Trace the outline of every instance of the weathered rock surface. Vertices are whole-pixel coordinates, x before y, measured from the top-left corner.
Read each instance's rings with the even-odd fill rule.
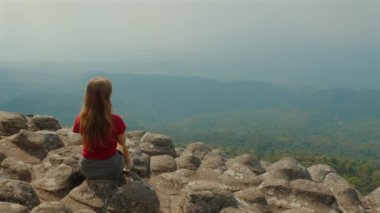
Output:
[[[187,146],[184,152],[189,152],[194,156],[200,160],[204,160],[203,159],[207,153],[211,151],[211,150],[207,145],[202,142],[195,142],[188,145]]]
[[[20,180],[28,182],[31,181],[32,175],[30,166],[26,165],[23,161],[19,161],[12,158],[7,158],[2,161],[1,166],[9,176],[9,177],[13,179]]]
[[[326,176],[330,173],[336,173],[335,168],[334,170],[331,166],[323,164],[317,164],[319,165],[314,165],[307,168],[308,171],[311,176],[312,180],[316,182],[323,182]]]
[[[20,130],[20,132],[12,137],[12,142],[16,145],[21,149],[31,155],[35,156],[40,159],[42,159],[46,156],[49,151],[63,147],[64,145],[60,138],[59,137],[55,132],[47,131],[43,131],[33,132],[25,130]]]
[[[225,152],[219,149],[211,150],[206,144],[199,142],[190,144],[184,149],[174,149],[172,140],[167,136],[139,131],[128,132],[127,138],[132,166],[125,174],[125,180],[116,181],[104,180],[85,180],[79,169],[78,163],[82,150],[80,135],[72,133],[70,129],[59,129],[55,131],[27,131],[27,123],[31,128],[33,117],[35,130],[59,127],[48,123],[56,119],[43,116],[25,116],[15,113],[0,113],[0,212],[75,212],[79,213],[110,212],[169,212],[173,213],[212,212],[234,213],[245,212],[286,212],[291,213],[326,212],[380,212],[380,188],[364,197],[331,167],[327,165],[314,165],[306,169],[297,161],[291,158],[285,158],[273,163],[261,161],[254,156],[246,154],[229,159]]]
[[[158,156],[153,156],[152,155],[150,164],[151,170],[152,172],[156,174],[159,173],[168,172],[172,172],[176,170],[177,168],[176,162],[172,156],[168,155],[156,155]]]
[[[141,138],[141,140],[138,145],[141,151],[151,156],[160,155],[171,155],[172,157],[176,157],[175,147],[173,146],[172,139],[169,137],[161,134],[147,133]]]
[[[28,129],[29,131],[33,131],[46,130],[55,131],[61,128],[61,126],[58,121],[54,117],[50,116],[40,115],[35,115],[29,120],[28,125]]]
[[[28,128],[27,123],[27,119],[22,115],[23,114],[0,111],[0,136],[9,136],[17,133],[22,129],[26,129]]]
[[[217,213],[223,209],[229,207],[237,207],[237,202],[232,193],[229,187],[214,182],[208,181],[195,181],[188,183],[184,190],[183,211],[185,213]]]
[[[59,202],[56,202],[53,201],[49,202],[43,203],[36,207],[30,212],[33,213],[70,213],[74,212],[70,209],[70,208],[63,204]]]
[[[56,131],[56,132],[61,140],[64,144],[66,146],[78,145],[82,145],[82,139],[80,134],[72,132],[72,130],[71,129],[63,128]]]
[[[0,201],[20,204],[25,206],[29,209],[31,209],[36,206],[40,204],[39,198],[30,184],[26,182],[17,180],[7,179],[0,179]]]
[[[28,213],[29,211],[27,207],[26,206],[14,203],[4,202],[0,202],[0,212],[7,213]]]

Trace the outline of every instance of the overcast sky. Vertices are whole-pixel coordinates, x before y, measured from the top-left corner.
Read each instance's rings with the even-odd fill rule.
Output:
[[[106,0],[102,1],[14,0],[0,0],[0,62],[31,62],[36,63],[49,61],[61,63],[73,62],[100,63],[126,63],[137,64],[134,70],[152,69],[156,66],[156,73],[214,76],[218,78],[267,80],[276,82],[303,81],[330,81],[328,74],[347,83],[369,80],[371,84],[380,83],[380,0],[217,0],[179,0],[175,1],[163,0]]]

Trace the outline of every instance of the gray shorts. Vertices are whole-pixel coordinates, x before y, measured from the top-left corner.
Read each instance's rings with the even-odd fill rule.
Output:
[[[78,162],[79,167],[84,176],[88,179],[101,179],[116,180],[120,180],[120,178],[123,178],[123,169],[125,164],[124,162],[124,158],[121,152],[117,151],[115,155],[109,158],[102,160],[88,159],[84,158],[81,156]]]

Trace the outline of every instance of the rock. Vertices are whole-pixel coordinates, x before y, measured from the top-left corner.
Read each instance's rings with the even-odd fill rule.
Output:
[[[365,197],[366,203],[367,201],[369,208],[370,206],[370,212],[380,212],[380,187],[379,187]]]
[[[246,167],[253,172],[258,175],[263,174],[265,171],[261,165],[260,161],[254,156],[250,154],[243,154],[245,155],[241,155],[233,159],[228,160],[226,164],[228,167],[232,167],[234,165],[244,166]]]
[[[181,192],[185,185],[191,181],[193,176],[194,172],[193,170],[183,169],[176,170],[178,171],[167,173],[163,173],[158,176],[154,177],[151,178],[150,183],[154,186],[157,191],[166,195],[177,195]]]
[[[6,153],[3,153],[0,149],[0,163],[5,159],[8,157],[4,154]]]
[[[265,195],[259,188],[255,187],[250,187],[237,192],[235,192],[235,197],[237,200],[239,204],[240,209],[242,209],[248,212],[269,212],[269,207],[265,197]]]
[[[81,155],[82,150],[82,146],[70,146],[66,147],[63,147],[49,152],[45,159],[42,162],[44,169],[49,169],[55,167],[56,167],[61,164],[65,164],[71,166],[74,171],[79,171],[78,161]]]
[[[185,148],[181,147],[175,147],[176,154],[179,158],[185,150]]]
[[[197,170],[197,176],[200,178],[205,178],[209,179],[211,178],[215,178],[222,174],[227,168],[226,164],[227,160],[227,155],[219,150],[214,150],[212,151],[207,153],[203,159],[203,160],[201,164]]]
[[[159,155],[155,156],[152,156],[151,159],[150,163],[151,171],[156,174],[159,173],[168,172],[172,172],[176,170],[177,169],[176,162],[172,156],[168,155]]]
[[[26,206],[14,203],[4,202],[0,202],[0,212],[13,213],[28,213],[29,211],[27,207]]]
[[[18,160],[22,161],[26,163],[32,164],[36,164],[40,163],[41,160],[39,158],[28,153],[13,143],[13,137],[15,136],[12,136],[5,139],[0,140],[0,149],[5,155],[6,156],[10,156],[15,159]]]
[[[111,199],[108,206],[108,211],[113,212],[123,212],[144,213],[158,213],[160,209],[160,201],[159,201],[155,191],[147,185],[142,182],[133,182],[119,187],[114,195]]]
[[[73,189],[61,202],[70,208],[75,211],[83,209],[87,209],[92,210],[98,212],[106,212],[109,203],[111,198],[114,194],[118,187],[124,184],[118,181],[104,180],[86,180],[80,185]]]
[[[75,213],[95,213],[97,212],[87,209],[83,209],[79,210],[74,212]]]
[[[2,168],[0,168],[0,180],[3,179],[11,179],[10,175]]]
[[[80,134],[72,132],[72,130],[71,129],[63,128],[56,131],[56,132],[61,140],[64,144],[65,146],[82,145],[82,138]]]
[[[220,213],[246,213],[246,212],[241,210],[237,208],[231,207],[227,207],[229,208],[225,208],[220,211]],[[250,211],[250,213],[259,213],[262,211]]]
[[[142,152],[138,149],[129,149],[129,154],[132,164],[131,172],[133,172],[137,174],[141,177],[146,178],[150,177],[151,173],[150,164],[150,160],[151,162],[150,156]]]
[[[72,210],[68,207],[60,202],[52,201],[53,202],[49,202],[43,203],[36,207],[32,209],[31,213],[49,213],[53,212],[66,213],[72,213]]]
[[[20,130],[20,132],[12,138],[12,142],[16,145],[21,149],[28,153],[41,159],[45,158],[48,152],[62,147],[64,146],[63,142],[61,141],[59,137],[55,132],[47,131],[43,131],[33,132],[25,130]]]
[[[361,202],[360,193],[355,189],[343,178],[335,173],[329,173],[325,178],[324,182],[329,188],[333,193],[336,198],[339,205],[343,211],[350,212],[365,212],[365,209],[363,203]]]
[[[224,185],[213,182],[207,181],[192,181],[186,185],[184,190],[183,209],[183,213],[219,213],[222,209],[230,207],[237,207],[237,202],[234,197],[229,187]]]
[[[145,131],[141,131],[135,130],[137,131],[128,131],[126,137],[127,137],[126,141],[127,145],[129,148],[133,148],[137,146],[138,146],[138,143],[139,145],[141,139],[146,133]]]
[[[178,169],[182,168],[187,169],[193,170],[197,170],[197,169],[201,163],[201,161],[197,158],[194,156],[190,154],[184,154],[179,157],[175,159],[177,166]]]
[[[84,176],[77,170],[73,169],[72,167],[62,163],[56,167],[50,169],[40,178],[32,182],[32,186],[37,190],[38,195],[44,199],[49,201],[54,200],[59,200],[68,194],[70,191],[72,189],[78,185],[84,180]]]
[[[232,191],[238,191],[244,189],[248,187],[255,186],[259,185],[262,181],[263,180],[259,179],[257,175],[251,171],[248,167],[242,166],[238,164],[234,164],[234,165],[229,168],[229,169],[225,171],[218,177],[217,176],[217,181],[223,184],[231,187]]]
[[[138,146],[142,152],[146,153],[150,156],[161,155],[171,155],[172,157],[176,157],[176,153],[172,142],[172,139],[167,136],[160,134],[146,133],[141,139],[141,140]]]
[[[272,196],[279,195],[289,195],[291,192],[289,181],[285,179],[271,179],[267,178],[269,179],[264,179],[263,183],[258,187],[263,190],[265,192],[266,196],[268,195]]]
[[[29,209],[31,209],[36,206],[40,204],[40,203],[39,199],[34,190],[29,183],[23,181],[8,179],[0,179],[0,201],[7,202],[17,203],[25,206]]]
[[[273,164],[267,161],[261,160],[260,159],[260,163],[262,167],[266,172],[267,170],[267,169]]]
[[[323,184],[319,183],[315,183],[309,180],[297,179],[298,180],[291,181],[290,184],[293,193],[296,198],[301,201],[301,205],[308,208],[313,209],[319,209],[322,213],[322,211],[327,212],[334,211],[332,210],[338,211],[337,206],[336,200],[334,196],[330,190]]]
[[[15,113],[0,111],[0,136],[9,136],[17,133],[22,129],[27,129],[27,119],[22,115],[18,113]]]
[[[6,158],[6,159],[2,161],[1,166],[9,175],[12,179],[20,180],[28,182],[31,181],[32,176],[31,172],[31,168],[23,162],[21,161],[16,160],[12,158]]]
[[[284,158],[272,164],[267,170],[270,178],[285,179],[290,181],[293,180],[300,179],[304,179],[311,180],[310,174],[308,172],[299,162],[291,158]]]
[[[323,182],[325,178],[328,174],[333,172],[336,173],[335,168],[334,170],[331,166],[323,164],[317,164],[319,165],[314,165],[307,168],[308,171],[311,176],[312,180],[315,182]]]
[[[207,153],[211,151],[211,150],[207,145],[202,142],[195,142],[188,145],[187,146],[184,152],[189,152],[194,156],[198,158],[199,160],[203,160],[203,159]]]
[[[59,123],[55,118],[51,116],[39,115],[35,115],[29,120],[28,125],[28,129],[29,131],[33,131],[46,130],[55,131],[61,128],[60,124]]]

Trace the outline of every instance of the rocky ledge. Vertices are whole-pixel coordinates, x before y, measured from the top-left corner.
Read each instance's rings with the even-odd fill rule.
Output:
[[[117,212],[150,213],[160,212],[197,213],[285,212],[289,213],[328,212],[380,212],[380,187],[364,197],[331,167],[327,165],[316,165],[306,168],[293,158],[284,158],[274,163],[261,161],[252,155],[243,155],[230,159],[223,150],[217,149],[212,150],[205,143],[199,142],[192,143],[183,148],[175,147],[171,138],[165,135],[139,131],[128,132],[127,139],[133,166],[123,180],[116,181],[102,180],[85,180],[77,165],[81,152],[81,137],[68,129],[62,128],[57,120],[51,116],[27,115],[0,111],[0,212],[74,212],[78,213],[99,212]]]

